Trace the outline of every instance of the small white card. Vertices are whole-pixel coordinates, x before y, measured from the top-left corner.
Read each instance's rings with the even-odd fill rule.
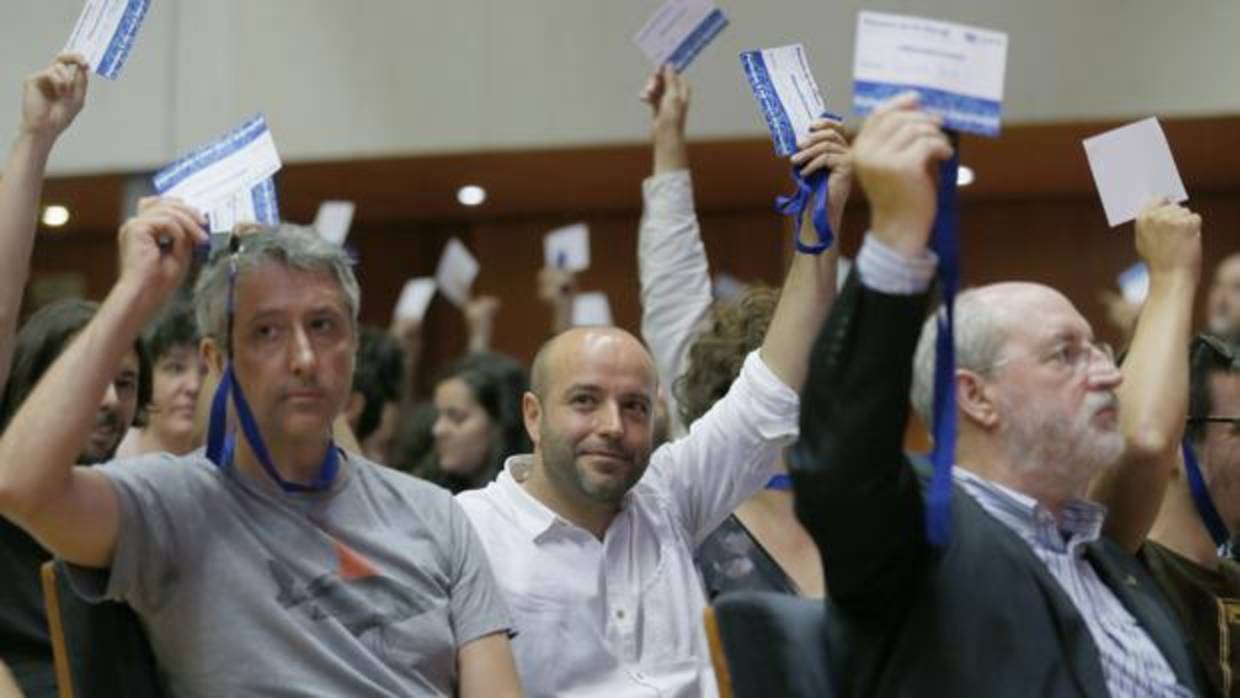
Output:
[[[713,283],[713,294],[715,299],[722,303],[729,303],[733,301],[746,291],[748,287],[744,282],[732,275],[725,272],[719,272],[714,276]]]
[[[635,36],[633,40],[656,68],[665,65],[671,65],[676,72],[683,72],[694,59],[728,24],[727,16],[709,0],[667,0]]]
[[[546,267],[578,272],[588,269],[590,264],[589,229],[585,223],[579,223],[553,230],[544,236],[544,258]]]
[[[480,267],[476,259],[459,239],[453,238],[447,244],[437,266],[435,277],[439,290],[451,301],[459,307],[463,307],[469,300],[472,286]]]
[[[434,279],[429,277],[421,277],[408,280],[404,286],[394,312],[397,319],[408,320],[419,322],[423,319],[436,290],[436,283]]]
[[[351,201],[324,201],[320,205],[313,225],[321,237],[338,245],[343,245],[348,235],[355,210],[355,204]]]
[[[999,135],[1008,39],[1005,33],[971,26],[916,17],[864,11],[858,15],[854,69],[854,108],[861,114],[867,114],[879,103],[900,92],[915,90],[920,94],[923,109],[943,116],[946,128],[992,136]]]
[[[803,45],[796,44],[771,49],[741,52],[740,59],[752,91],[769,129],[777,154],[785,158],[797,152],[797,141],[809,136],[809,124],[827,114],[825,104],[810,70]]]
[[[1084,148],[1110,226],[1114,227],[1134,220],[1143,208],[1156,198],[1163,197],[1177,203],[1185,201],[1188,197],[1174,161],[1169,145],[1157,119],[1149,118],[1083,140]]]
[[[1116,278],[1124,299],[1131,304],[1138,305],[1143,303],[1148,295],[1150,282],[1147,266],[1142,262],[1137,262],[1125,270]]]
[[[213,233],[229,233],[240,223],[258,223],[274,226],[280,223],[276,190],[273,178],[268,178],[248,190],[240,191],[223,204],[208,212],[209,230]]]
[[[87,0],[68,41],[63,51],[83,54],[94,72],[105,78],[114,79],[118,76],[132,48],[138,31],[144,19],[149,6],[149,0]]]
[[[590,292],[574,295],[572,315],[572,326],[611,326],[613,323],[611,311],[607,295],[602,292]]]
[[[263,116],[259,115],[222,138],[195,151],[155,174],[153,181],[154,187],[161,195],[179,198],[187,204],[201,211],[208,212],[225,205],[240,192],[247,191],[273,175],[281,168],[281,162],[270,132]]]

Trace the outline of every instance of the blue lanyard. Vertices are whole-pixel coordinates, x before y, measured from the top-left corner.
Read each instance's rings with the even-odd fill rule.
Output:
[[[827,214],[828,182],[829,172],[825,170],[818,171],[805,178],[795,167],[792,172],[792,178],[796,187],[796,193],[791,196],[778,196],[776,202],[776,210],[783,215],[793,217],[796,228],[794,240],[796,251],[817,256],[831,247],[834,237]],[[815,244],[808,244],[801,239],[800,231],[805,210],[810,204],[811,199],[814,203],[812,213],[814,226],[820,241]]]
[[[778,474],[771,477],[765,485],[765,489],[769,490],[784,491],[790,491],[793,485],[791,476],[788,474]]]
[[[1189,490],[1196,509],[1216,546],[1221,547],[1230,541],[1230,533],[1217,510],[1206,485],[1196,455],[1187,438],[1182,441],[1182,451]]]
[[[235,437],[227,432],[227,406],[231,395],[242,432],[266,473],[283,491],[292,493],[324,491],[331,486],[339,470],[339,455],[334,440],[329,439],[326,453],[317,478],[308,484],[287,481],[279,473],[274,464],[256,421],[236,377],[230,359],[213,397],[207,434],[206,457],[218,467],[224,468],[231,462],[235,444]],[[233,257],[229,261],[230,267],[227,306],[227,343],[230,356],[232,352],[233,323],[235,307],[236,269],[234,248]]]
[[[959,288],[960,268],[956,185],[959,162],[959,144],[957,135],[949,130],[954,155],[940,166],[937,209],[932,231],[932,246],[939,258],[938,274],[942,285],[944,312],[937,319],[937,335],[935,365],[933,434],[934,446],[932,455],[933,471],[927,500],[926,517],[927,538],[933,546],[945,548],[951,537],[952,470],[955,459],[957,426],[954,336],[954,302]]]
[[[237,412],[238,420],[243,434],[266,473],[284,492],[317,492],[326,490],[331,486],[339,470],[339,455],[333,440],[328,442],[326,454],[317,479],[307,484],[285,480],[276,469],[256,421],[234,373],[230,362],[213,396],[206,449],[206,457],[221,468],[230,463],[236,440],[226,433],[227,406],[230,395]]]
[[[776,200],[776,210],[782,215],[793,217],[795,224],[794,244],[797,251],[805,254],[818,255],[832,246],[834,238],[827,211],[829,170],[822,169],[805,178],[797,167],[793,167],[791,175],[797,191],[791,196],[779,195]],[[801,225],[806,209],[813,201],[812,220],[819,239],[818,243],[810,244],[803,241],[800,235]],[[825,111],[823,117],[842,121],[840,116]]]

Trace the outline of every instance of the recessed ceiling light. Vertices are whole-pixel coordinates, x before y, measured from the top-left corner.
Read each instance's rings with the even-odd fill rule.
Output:
[[[475,185],[466,185],[459,189],[457,195],[458,201],[465,206],[477,206],[485,202],[487,195],[486,190],[479,186]]]
[[[972,184],[975,180],[975,174],[972,168],[965,165],[960,165],[957,174],[957,184],[960,188]]]
[[[68,209],[61,205],[49,205],[44,208],[41,219],[43,224],[49,227],[60,227],[66,224],[70,218],[70,213]]]

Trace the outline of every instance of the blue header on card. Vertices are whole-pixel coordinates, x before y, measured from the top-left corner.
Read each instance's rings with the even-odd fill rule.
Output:
[[[726,17],[720,9],[716,8],[685,38],[672,54],[667,61],[678,73],[683,72],[696,57],[729,23]]]
[[[175,162],[154,175],[153,184],[158,193],[165,193],[187,178],[207,167],[234,154],[262,136],[268,129],[264,117],[260,114],[217,141],[207,145]]]
[[[143,20],[149,6],[149,0],[129,0],[125,10],[114,34],[97,67],[96,72],[103,77],[110,79],[115,79],[119,73],[133,46],[137,32]]]
[[[751,88],[770,130],[777,155],[787,157],[796,152],[796,136],[792,124],[771,80],[767,67],[760,51],[745,51],[739,55]]]
[[[943,116],[945,128],[989,136],[999,136],[1002,104],[998,102],[919,86],[855,81],[854,86],[854,106],[859,114],[867,114],[882,101],[906,91],[916,91],[920,96],[922,110]]]
[[[251,193],[255,214],[256,222],[268,225],[278,225],[280,221],[276,190],[273,178],[267,178],[252,188]]]

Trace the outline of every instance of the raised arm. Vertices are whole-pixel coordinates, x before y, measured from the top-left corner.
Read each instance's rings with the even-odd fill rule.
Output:
[[[794,256],[761,350],[761,356],[769,368],[788,386],[799,392],[805,381],[811,347],[835,299],[839,241],[819,256],[798,252]],[[827,215],[832,229],[838,233],[852,182],[852,156],[840,125],[825,120],[814,123],[810,137],[800,145],[802,149],[791,158],[805,176],[829,167]],[[820,242],[808,209],[802,219],[799,239],[808,244]]]
[[[468,330],[468,353],[474,353],[486,352],[491,349],[495,318],[500,308],[500,300],[493,296],[479,296],[470,299],[463,308],[463,312]]]
[[[23,289],[27,280],[46,166],[55,142],[81,110],[85,99],[89,67],[79,54],[62,54],[48,67],[28,77],[23,90],[21,122],[0,180],[0,387],[7,382],[17,324],[21,309]]]
[[[935,164],[952,153],[937,119],[919,111],[915,96],[903,95],[879,108],[868,120],[853,145],[857,173],[871,206],[871,228],[855,269],[814,347],[801,402],[800,438],[790,457],[798,517],[819,545],[833,602],[856,613],[883,614],[894,610],[928,560],[919,483],[901,448],[908,416],[913,357],[929,297],[928,288],[934,266],[927,244],[936,209]],[[904,287],[887,279],[893,269],[901,281],[916,280]]]
[[[638,260],[642,317],[642,334],[654,359],[661,383],[667,389],[680,376],[689,348],[698,329],[708,316],[713,301],[708,263],[695,210],[685,131],[690,99],[690,88],[687,82],[668,66],[650,78],[640,98],[652,107],[653,172],[643,183],[643,212],[638,233]],[[674,390],[665,389],[672,435],[681,435],[684,431],[675,402]]]
[[[22,527],[48,549],[72,563],[93,567],[109,567],[119,524],[117,496],[103,474],[90,468],[73,467],[77,456],[94,424],[96,409],[117,367],[147,322],[177,288],[189,264],[194,243],[206,240],[201,215],[178,203],[167,201],[146,208],[139,216],[126,222],[120,230],[121,276],[93,318],[54,363],[19,410],[0,439],[0,513]]]
[[[1176,465],[1187,412],[1189,365],[1188,350],[1192,321],[1192,310],[1201,267],[1201,217],[1176,204],[1155,204],[1145,209],[1136,221],[1136,249],[1149,268],[1150,292],[1139,315],[1130,348],[1122,366],[1124,380],[1118,390],[1120,426],[1127,444],[1120,466],[1106,471],[1091,484],[1090,497],[1108,506],[1104,533],[1131,552],[1136,552],[1143,543],[1159,511],[1169,476]]]

